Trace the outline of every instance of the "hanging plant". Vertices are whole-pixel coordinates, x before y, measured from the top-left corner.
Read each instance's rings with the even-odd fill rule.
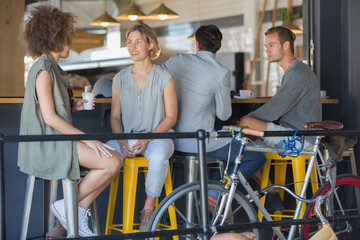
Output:
[[[289,12],[291,11],[287,8],[282,8],[284,9],[279,9],[279,14],[281,18],[284,23],[287,22],[292,22],[296,19],[300,17],[301,13],[301,8],[299,8],[295,13]]]

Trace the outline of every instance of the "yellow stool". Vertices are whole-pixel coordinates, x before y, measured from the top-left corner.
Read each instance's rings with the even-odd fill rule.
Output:
[[[123,164],[123,224],[114,224],[113,221],[115,206],[117,192],[120,172],[112,181],[110,187],[108,207],[106,224],[105,229],[105,234],[108,235],[111,233],[111,229],[125,233],[131,233],[140,231],[135,229],[134,230],[134,225],[141,225],[138,223],[134,223],[134,212],[136,199],[137,185],[138,173],[141,172],[147,173],[148,167],[148,163],[145,157],[135,157],[131,158],[125,158]],[[169,230],[172,229],[177,229],[177,225],[175,211],[173,208],[169,208],[170,226],[167,226]],[[165,182],[165,188],[166,196],[172,192],[172,185],[170,171],[168,168],[168,173]],[[139,168],[144,168],[140,170]]]
[[[296,158],[288,157],[282,158],[279,154],[275,153],[265,153],[267,160],[262,170],[261,190],[269,185],[268,184],[271,164],[274,166],[274,184],[285,185],[286,172],[288,163],[292,165],[294,187],[295,193],[300,196],[300,194],[305,176],[306,168],[306,162],[307,164],[311,156],[305,156],[301,155]],[[316,167],[314,163],[314,168],[311,175],[311,184],[313,193],[317,192],[318,186],[318,181]],[[273,214],[269,214],[276,220],[280,220],[283,218],[293,218],[293,214],[284,214],[284,212],[294,212],[294,210],[285,210]],[[306,209],[306,204],[303,204],[300,214],[301,219]],[[277,189],[282,200],[284,199],[284,191],[280,189]],[[260,221],[262,221],[263,214],[258,210],[258,216]],[[261,203],[265,206],[265,202],[266,196],[260,198]],[[296,199],[296,204],[298,201]]]

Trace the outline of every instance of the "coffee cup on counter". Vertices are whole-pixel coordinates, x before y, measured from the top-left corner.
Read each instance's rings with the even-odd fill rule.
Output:
[[[324,90],[321,90],[320,93],[321,98],[325,98],[326,97],[326,93],[328,93]]]
[[[240,97],[243,98],[250,98],[254,96],[254,92],[251,90],[239,90]]]

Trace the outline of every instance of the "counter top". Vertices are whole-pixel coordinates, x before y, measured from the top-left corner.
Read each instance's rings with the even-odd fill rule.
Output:
[[[272,97],[260,97],[258,98],[240,99],[234,98],[232,99],[232,103],[264,103],[268,102],[271,98]],[[335,99],[323,98],[321,100],[322,104],[337,104],[339,103],[339,99]]]
[[[238,104],[247,103],[265,103],[271,98],[267,97],[262,97],[260,98],[241,99],[237,99],[233,98],[232,101],[232,103]],[[0,104],[22,103],[23,103],[23,98],[18,98],[14,97],[10,98],[6,98],[2,97],[1,99],[0,97]],[[323,98],[322,101],[323,104],[337,104],[339,103],[339,99],[333,99]],[[111,103],[111,98],[97,98],[96,101],[96,103]]]

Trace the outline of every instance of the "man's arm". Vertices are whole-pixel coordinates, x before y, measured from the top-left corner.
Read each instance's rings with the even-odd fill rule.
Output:
[[[291,74],[288,74],[284,79],[282,85],[277,93],[266,103],[262,106],[256,110],[252,112],[246,116],[251,117],[267,122],[271,122],[278,119],[294,108],[294,107],[305,94],[305,89],[307,86],[309,79],[306,72],[300,70],[296,68],[291,70]]]
[[[232,112],[231,102],[230,89],[230,78],[231,74],[230,70],[227,70],[226,74],[224,75],[222,80],[219,86],[218,90],[215,95],[216,109],[216,115],[220,120],[224,121],[228,119],[231,116]]]

